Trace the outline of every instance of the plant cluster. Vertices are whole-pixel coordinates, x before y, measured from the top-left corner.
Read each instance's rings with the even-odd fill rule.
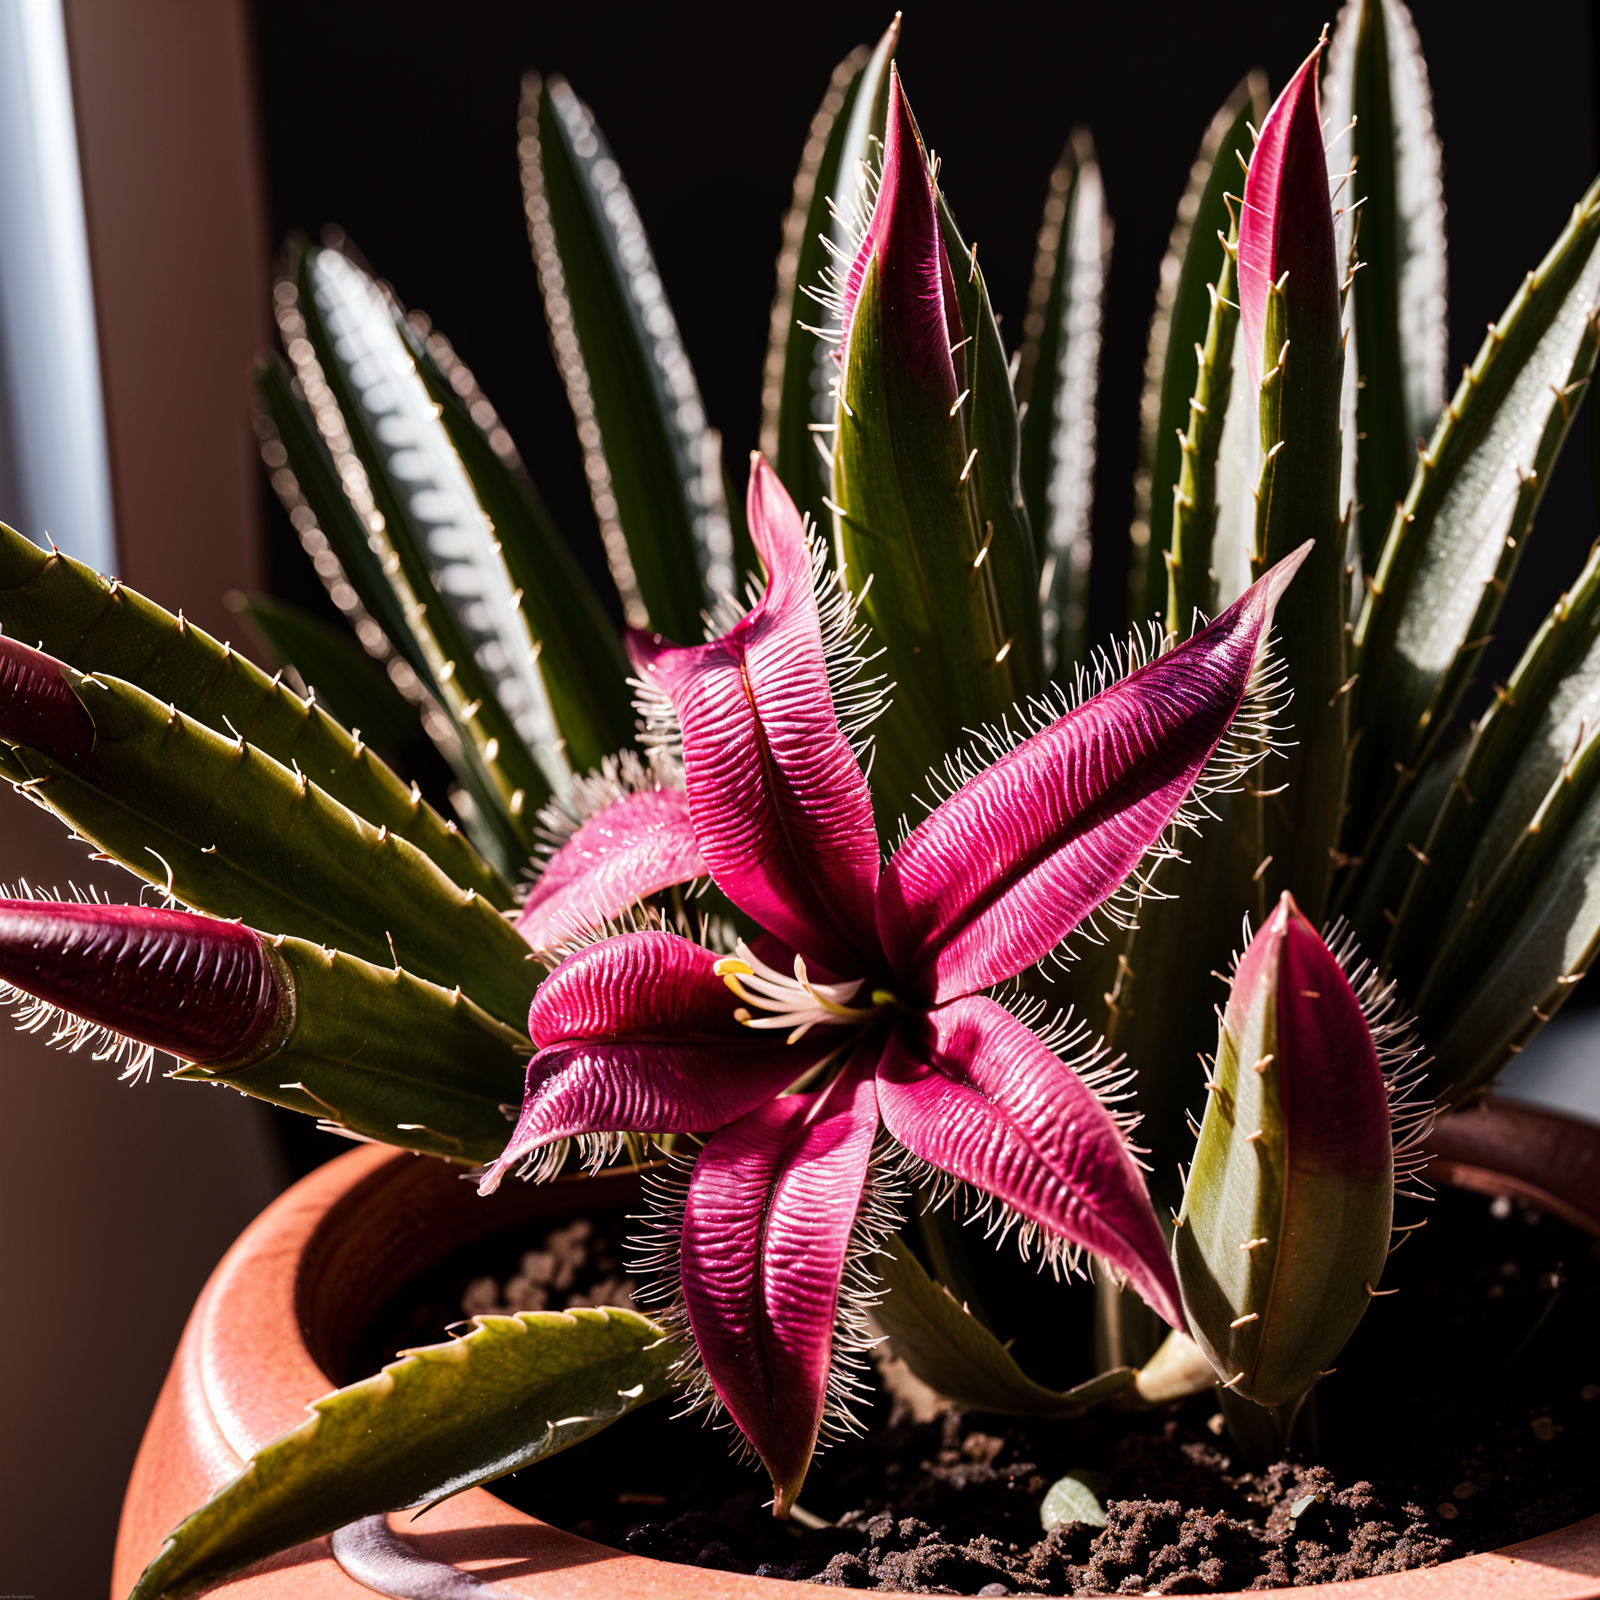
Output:
[[[1069,1416],[1091,1405],[1149,1406],[1217,1384],[1238,1440],[1280,1444],[1376,1294],[1392,1237],[1394,1196],[1430,1114],[1479,1094],[1581,978],[1600,933],[1593,841],[1600,830],[1600,556],[1556,604],[1487,714],[1465,729],[1456,715],[1600,348],[1600,184],[1588,191],[1445,402],[1443,207],[1424,61],[1400,0],[1355,0],[1270,107],[1247,79],[1205,133],[1152,327],[1128,650],[1090,658],[1082,637],[1104,215],[1093,151],[1079,135],[1052,174],[1022,347],[1010,354],[893,64],[899,26],[841,63],[812,124],[784,233],[760,453],[732,493],[636,208],[590,112],[563,81],[528,79],[517,136],[533,257],[626,630],[619,636],[567,550],[495,411],[447,340],[340,248],[296,245],[273,297],[285,351],[256,372],[263,460],[358,648],[275,602],[250,611],[306,695],[121,585],[0,529],[0,773],[166,897],[165,908],[18,898],[0,903],[0,971],[31,1025],[144,1074],[156,1048],[181,1058],[175,1077],[232,1085],[355,1135],[479,1167],[482,1187],[625,1158],[649,1170],[657,1212],[641,1245],[659,1310],[497,1316],[331,1396],[174,1531],[136,1593],[177,1593],[362,1514],[423,1503],[546,1457],[668,1391],[724,1412],[791,1515],[818,1442],[848,1419],[869,1312],[934,1388],[983,1407]],[[1038,1382],[1008,1352],[971,1218],[1064,1272],[1091,1256],[1096,1292],[1058,1291],[1054,1319],[1095,1322],[1099,1370],[1065,1391]],[[371,749],[417,717],[454,773],[450,821]]]

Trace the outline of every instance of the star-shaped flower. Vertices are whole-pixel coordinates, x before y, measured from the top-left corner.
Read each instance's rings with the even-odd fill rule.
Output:
[[[1203,632],[1076,706],[1036,713],[1037,730],[959,786],[881,864],[866,775],[837,716],[817,592],[838,597],[784,487],[757,455],[748,494],[748,523],[769,579],[760,601],[718,639],[684,649],[636,632],[630,646],[645,685],[669,701],[681,727],[684,788],[628,793],[590,819],[553,859],[522,920],[533,943],[618,912],[702,869],[769,937],[728,957],[667,930],[624,932],[572,952],[538,991],[528,1022],[535,1046],[522,1113],[507,1149],[482,1180],[487,1191],[518,1165],[550,1171],[574,1137],[604,1149],[614,1131],[702,1136],[664,1252],[679,1323],[691,1339],[707,1385],[770,1472],[780,1517],[792,1507],[823,1427],[849,1384],[836,1363],[842,1288],[885,1223],[873,1192],[883,1133],[913,1163],[976,1189],[1052,1254],[1085,1248],[1108,1263],[1175,1327],[1183,1318],[1166,1244],[1123,1130],[1093,1088],[988,991],[1037,963],[1118,890],[1163,837],[1246,701],[1277,602],[1305,551],[1279,565]]]

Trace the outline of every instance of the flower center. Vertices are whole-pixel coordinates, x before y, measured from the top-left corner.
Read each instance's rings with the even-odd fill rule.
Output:
[[[810,981],[804,958],[796,953],[792,978],[758,960],[742,940],[736,944],[737,955],[719,959],[712,969],[740,999],[748,1002],[733,1013],[739,1022],[756,1029],[790,1029],[786,1043],[796,1043],[817,1023],[859,1024],[868,1022],[896,1001],[892,992],[873,989],[869,1006],[849,1005],[863,986],[864,979],[828,984]],[[754,1016],[751,1007],[768,1015]]]

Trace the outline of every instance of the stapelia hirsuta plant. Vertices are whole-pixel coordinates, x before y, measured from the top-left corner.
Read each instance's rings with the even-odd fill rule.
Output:
[[[1168,651],[1117,684],[1084,653],[1085,599],[1123,552],[1091,536],[1097,373],[1113,193],[1080,133],[1052,172],[1025,316],[1003,326],[950,203],[987,175],[929,157],[893,64],[900,26],[840,64],[806,138],[778,268],[748,522],[725,498],[721,451],[633,197],[593,113],[560,78],[526,78],[516,142],[534,262],[603,550],[653,727],[635,726],[625,643],[549,513],[496,410],[444,334],[336,247],[292,245],[272,300],[285,351],[256,372],[263,461],[316,570],[370,662],[276,601],[249,606],[288,681],[120,584],[0,527],[0,775],[172,901],[167,909],[0,905],[0,976],[63,1044],[174,1048],[179,1079],[235,1086],[347,1133],[480,1169],[485,1185],[659,1137],[676,1169],[654,1239],[668,1327],[626,1308],[494,1315],[331,1396],[175,1529],[135,1594],[181,1593],[275,1549],[541,1461],[683,1382],[724,1407],[772,1472],[780,1514],[846,1399],[859,1290],[912,1372],[957,1404],[1058,1417],[1100,1400],[1157,1403],[1222,1382],[1228,1429],[1280,1448],[1301,1395],[1378,1287],[1390,1168],[1403,1168],[1388,1031],[1324,916],[1340,915],[1416,1012],[1441,1108],[1478,1094],[1551,1016],[1600,952],[1600,553],[1559,601],[1463,747],[1449,740],[1600,352],[1600,182],[1515,289],[1449,404],[1441,160],[1419,41],[1400,0],[1354,0],[1273,103],[1253,77],[1218,110],[1190,173],[1151,326],[1127,621]],[[1083,1036],[1099,1031],[1130,1067],[1161,1216],[1216,1027],[1213,986],[1244,914],[1258,926],[1224,1019],[1174,1266]],[[934,1201],[963,1185],[981,1217],[1060,1258],[1087,1247],[1156,1309],[1106,1283],[1021,1306],[1003,1265],[934,1207],[873,1253],[902,1181]],[[1104,935],[1056,990],[1082,1028],[1040,1031],[1035,961],[1081,923]],[[1262,781],[1221,797],[1185,865],[1166,831],[1183,803],[1268,749]],[[1275,612],[1295,743],[1277,746],[1249,680]],[[404,760],[407,728],[449,765],[448,815],[375,754],[357,728]],[[1098,1374],[1061,1391],[1023,1335],[1080,1349],[1093,1327]],[[726,598],[761,565],[768,583],[747,615]]]
[[[1085,1248],[1109,1264],[1175,1327],[1183,1318],[1163,1236],[1122,1128],[1088,1082],[988,991],[1039,961],[1120,888],[1173,820],[1244,704],[1277,602],[1302,557],[1285,561],[1194,639],[1063,714],[1037,716],[1039,729],[955,790],[881,864],[867,779],[836,713],[817,585],[835,589],[785,489],[757,455],[748,488],[748,525],[769,578],[760,601],[720,637],[686,648],[635,631],[629,645],[646,688],[669,704],[681,740],[686,806],[647,820],[653,847],[596,855],[579,836],[550,863],[573,903],[604,912],[658,888],[652,869],[664,854],[697,852],[721,891],[768,932],[760,948],[725,957],[665,928],[624,932],[572,952],[539,990],[528,1019],[536,1053],[514,1138],[482,1180],[489,1191],[512,1169],[555,1171],[574,1137],[604,1158],[617,1131],[705,1136],[662,1239],[671,1321],[692,1341],[706,1404],[721,1403],[773,1478],[775,1514],[789,1515],[821,1433],[849,1395],[837,1327],[852,1274],[891,1220],[878,1138],[880,1125],[909,1162],[981,1191],[1050,1256]],[[849,660],[850,611],[834,600],[829,612]],[[638,862],[633,882],[616,871],[618,861]]]

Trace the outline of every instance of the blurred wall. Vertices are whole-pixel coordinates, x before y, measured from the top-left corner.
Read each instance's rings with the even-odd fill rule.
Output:
[[[162,1081],[123,1086],[110,1066],[53,1051],[0,1025],[0,1372],[0,1592],[62,1597],[105,1594],[122,1487],[189,1305],[221,1251],[280,1185],[278,1157],[259,1107],[228,1090]],[[64,0],[105,396],[120,577],[226,637],[223,591],[257,582],[260,492],[247,408],[246,365],[266,335],[266,254],[248,11],[242,0]],[[0,793],[0,882],[98,883],[120,900],[137,897],[132,878],[88,859],[54,820],[19,797]]]

